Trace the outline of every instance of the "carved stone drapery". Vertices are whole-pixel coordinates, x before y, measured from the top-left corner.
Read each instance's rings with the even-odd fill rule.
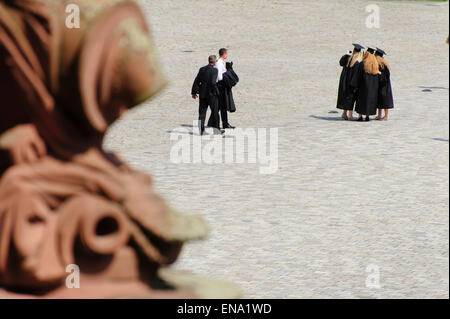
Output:
[[[79,30],[65,27],[65,1],[35,0],[0,0],[0,160],[0,297],[55,297],[68,298],[131,297],[168,298],[235,297],[239,295],[233,286],[171,273],[162,267],[175,263],[184,242],[203,238],[208,232],[202,218],[176,213],[153,191],[151,177],[130,168],[115,155],[102,150],[103,138],[109,126],[129,109],[149,99],[164,87],[165,80],[161,73],[147,25],[139,7],[133,1],[79,0],[69,2],[80,6],[81,22]],[[82,281],[79,289],[66,289],[67,268],[72,263],[80,267]]]

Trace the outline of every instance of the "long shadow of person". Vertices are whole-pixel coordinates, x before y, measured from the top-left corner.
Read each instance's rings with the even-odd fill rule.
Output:
[[[439,138],[431,138],[432,140],[444,142],[449,142],[449,139]]]
[[[418,88],[422,89],[422,92],[433,92],[433,90],[449,90],[449,88],[436,86],[418,86]]]
[[[330,121],[342,121],[344,120],[340,117],[330,117],[324,116],[310,115],[309,117],[316,119]]]
[[[170,130],[166,131],[166,133],[170,134],[174,133],[172,134],[177,134],[192,135],[200,135],[198,134],[194,134],[194,132],[181,131],[177,130]]]
[[[449,90],[449,88],[438,86],[419,86],[419,88],[424,89],[431,89],[429,90],[436,89]]]

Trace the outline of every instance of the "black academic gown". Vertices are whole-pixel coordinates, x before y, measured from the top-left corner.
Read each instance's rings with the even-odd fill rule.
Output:
[[[385,68],[381,70],[380,83],[378,99],[378,108],[381,109],[390,109],[394,108],[394,105],[392,89],[390,77],[390,71],[387,67],[383,67]]]
[[[223,77],[222,81],[218,82],[217,85],[221,93],[219,96],[219,103],[225,110],[225,115],[221,109],[222,122],[223,121],[227,120],[226,111],[231,113],[236,112],[236,107],[233,96],[232,89],[239,81],[239,77],[235,72],[233,68],[233,62],[227,62],[226,64],[227,72],[223,73]],[[208,126],[212,126],[213,122],[213,118],[212,113],[208,122]],[[223,123],[224,125],[227,123]]]
[[[355,102],[357,98],[357,93],[352,85],[352,79],[358,71],[359,66],[360,62],[356,62],[351,68],[347,66],[350,55],[344,55],[340,60],[340,64],[343,68],[341,74],[339,84],[337,103],[337,108],[344,110],[353,110]]]
[[[223,74],[223,84],[222,82],[224,89],[224,102],[226,106],[227,110],[227,111],[231,113],[236,112],[236,107],[233,96],[232,89],[239,82],[239,78],[235,72],[231,69],[227,69],[229,70],[227,72]]]
[[[356,102],[356,107],[355,109],[357,113],[365,116],[374,115],[377,113],[378,101],[378,97],[380,82],[380,75],[378,74],[375,75],[366,73],[364,69],[364,62],[359,64],[357,74],[353,77],[352,82],[352,86],[358,89],[358,92]]]

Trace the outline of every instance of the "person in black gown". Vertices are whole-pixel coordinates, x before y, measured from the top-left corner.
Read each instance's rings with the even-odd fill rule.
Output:
[[[374,54],[375,50],[369,47],[364,55],[362,63],[359,65],[357,74],[352,79],[351,85],[358,89],[356,104],[356,112],[359,114],[358,121],[363,121],[363,116],[365,116],[365,121],[370,121],[370,116],[377,114],[378,100],[378,94],[381,74],[377,60]]]
[[[394,108],[394,104],[390,76],[390,71],[391,69],[389,64],[384,57],[387,53],[381,49],[377,48],[375,55],[380,68],[381,75],[380,78],[380,84],[378,98],[378,113],[377,120],[389,120],[389,110]],[[382,117],[382,110],[384,110],[384,117]]]
[[[339,62],[340,66],[343,67],[340,78],[339,85],[337,103],[337,108],[343,110],[342,117],[345,120],[353,120],[353,112],[354,106],[357,96],[357,90],[351,86],[352,78],[356,75],[359,68],[359,64],[362,62],[363,54],[362,49],[363,51],[364,47],[358,44],[353,44],[354,47],[353,54],[350,50],[349,54],[342,56]]]

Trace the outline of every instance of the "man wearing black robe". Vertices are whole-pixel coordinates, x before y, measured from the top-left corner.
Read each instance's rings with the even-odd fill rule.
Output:
[[[226,63],[225,61],[228,57],[228,50],[225,48],[221,48],[219,51],[219,58],[215,66],[216,69],[218,69],[217,87],[218,87],[219,91],[218,103],[220,112],[220,118],[222,119],[222,123],[223,129],[234,129],[235,127],[231,125],[228,121],[228,116],[227,97],[228,99],[226,85],[223,80],[223,75],[227,72]],[[212,114],[208,122],[209,127],[214,121]]]
[[[199,124],[200,134],[204,136],[205,130],[205,122],[208,105],[211,109],[211,115],[212,119],[208,125],[214,128],[214,133],[219,133],[223,134],[224,130],[220,130],[219,123],[220,120],[218,114],[218,97],[219,93],[216,82],[217,82],[218,70],[214,67],[217,60],[216,56],[213,55],[208,58],[209,64],[201,68],[200,69],[194,81],[191,92],[192,98],[196,100],[199,94]]]

